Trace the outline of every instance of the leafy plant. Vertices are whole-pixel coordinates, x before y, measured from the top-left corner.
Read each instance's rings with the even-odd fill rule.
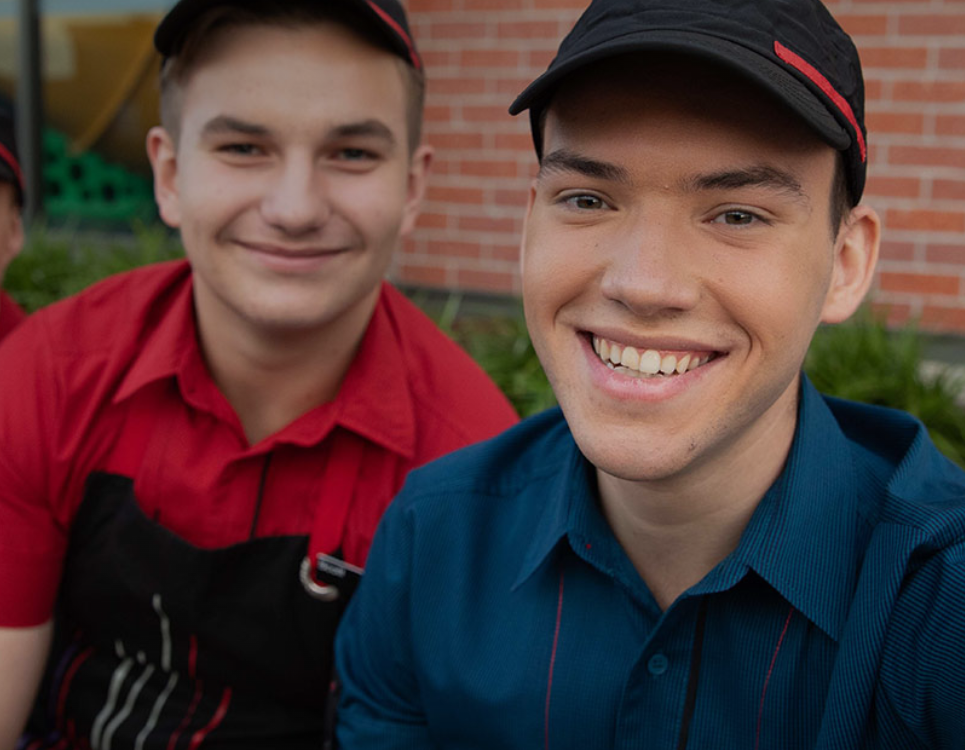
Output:
[[[817,388],[824,393],[867,403],[902,409],[919,418],[926,426],[937,447],[960,465],[965,466],[965,411],[957,402],[958,395],[965,390],[965,379],[948,368],[926,373],[921,366],[924,350],[924,338],[913,325],[895,331],[889,330],[883,321],[865,310],[851,323],[819,329],[808,354],[804,368]]]

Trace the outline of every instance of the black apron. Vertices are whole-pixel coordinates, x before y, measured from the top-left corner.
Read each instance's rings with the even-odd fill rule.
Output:
[[[194,750],[198,748],[302,748],[320,750],[330,741],[334,696],[332,649],[335,628],[362,571],[342,562],[339,555],[310,554],[318,562],[314,574],[308,562],[309,535],[259,538],[215,550],[192,545],[145,516],[135,499],[132,479],[102,472],[90,476],[72,529],[57,607],[53,650],[22,748],[89,748],[93,750]],[[348,461],[357,472],[361,452],[351,440]],[[316,519],[311,542],[326,520]],[[344,527],[344,517],[330,520]]]

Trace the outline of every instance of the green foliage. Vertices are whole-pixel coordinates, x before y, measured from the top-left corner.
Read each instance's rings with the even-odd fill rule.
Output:
[[[130,235],[87,235],[78,241],[68,234],[48,232],[40,227],[35,227],[30,233],[26,247],[10,266],[4,277],[4,287],[29,313],[72,294],[107,276],[150,263],[181,257],[183,253],[176,238],[163,226],[134,224]]]
[[[932,373],[923,372],[921,365],[925,340],[912,325],[890,332],[884,322],[863,311],[852,323],[819,329],[811,347],[804,368],[818,389],[827,394],[858,401],[900,409],[915,415],[926,425],[937,447],[958,464],[965,467],[965,413],[955,400],[965,388],[965,379],[944,368]]]

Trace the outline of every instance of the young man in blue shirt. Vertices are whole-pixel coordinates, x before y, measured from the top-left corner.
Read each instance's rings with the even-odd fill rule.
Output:
[[[339,733],[342,748],[837,748],[960,748],[965,731],[965,615],[965,475],[937,452],[922,425],[903,413],[821,397],[800,370],[816,326],[848,319],[869,288],[878,252],[880,222],[873,210],[860,204],[867,160],[860,62],[850,40],[818,0],[735,1],[593,0],[546,72],[523,92],[510,111],[529,110],[541,168],[530,192],[522,249],[523,291],[529,331],[561,405],[492,441],[448,457],[413,475],[382,521],[359,592],[338,635],[338,667],[344,682]]]

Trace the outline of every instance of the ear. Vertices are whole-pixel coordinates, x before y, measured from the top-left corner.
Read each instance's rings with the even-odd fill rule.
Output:
[[[177,145],[168,131],[162,127],[156,126],[149,130],[146,140],[147,153],[153,170],[155,197],[162,220],[170,227],[177,228],[180,224],[180,212],[177,182]]]
[[[421,144],[411,156],[407,181],[407,194],[400,234],[405,236],[412,232],[421,209],[421,205],[424,198],[429,174],[434,154],[433,148],[426,144]]]
[[[850,317],[857,309],[863,300],[871,284],[878,257],[881,229],[881,223],[878,214],[868,206],[859,205],[852,210],[839,231],[834,248],[834,264],[830,286],[822,310],[821,321],[827,323],[839,323]]]

